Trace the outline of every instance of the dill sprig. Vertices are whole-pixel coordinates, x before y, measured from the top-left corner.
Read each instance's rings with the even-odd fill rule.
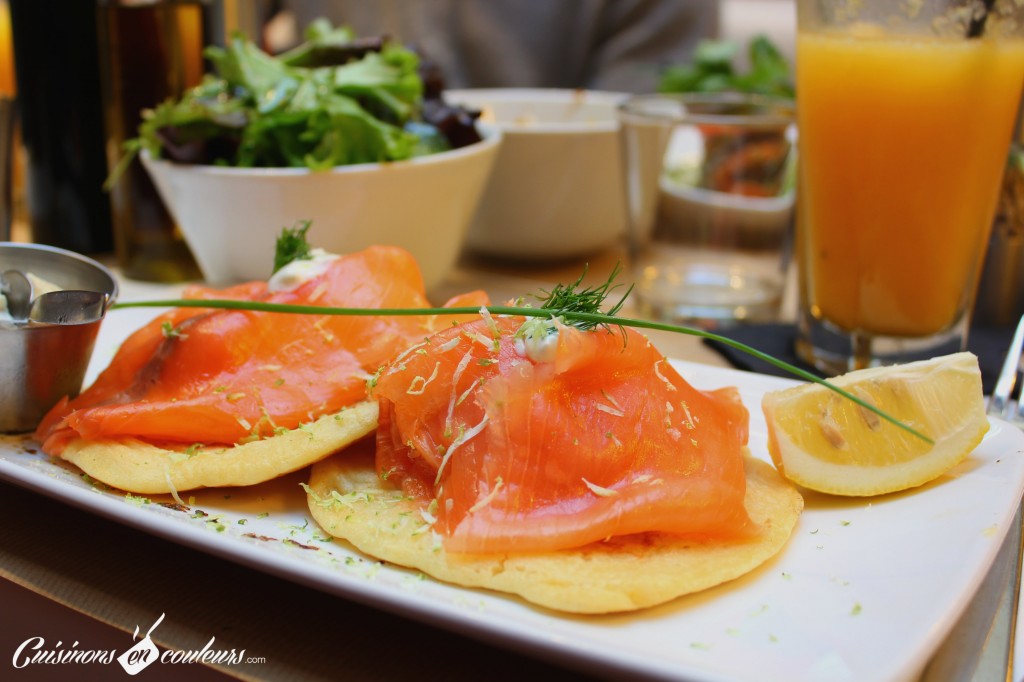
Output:
[[[600,305],[595,292],[609,292],[613,287],[611,277],[604,285],[579,292],[573,292],[582,282],[582,277],[573,285],[557,286],[543,298],[544,307],[497,305],[485,307],[490,314],[541,318],[557,317],[566,323],[582,328],[607,327],[612,325],[677,333],[713,340],[753,356],[806,381],[819,384],[930,444],[935,442],[929,437],[877,407],[821,377],[736,340],[713,332],[685,326],[647,320],[619,317],[615,314],[622,306],[624,299],[605,314],[594,309]],[[366,316],[390,317],[395,316],[478,315],[483,308],[468,306],[421,308],[355,308],[284,304],[257,301],[204,299],[161,300],[121,302],[113,304],[110,308],[155,307],[173,307],[240,310],[294,314]],[[573,296],[585,296],[586,305],[578,302]],[[555,302],[560,300],[563,307],[557,307]]]
[[[583,330],[589,330],[599,326],[609,330],[611,321],[597,321],[578,318],[573,315],[578,313],[593,314],[601,313],[601,307],[611,292],[622,285],[613,283],[621,271],[621,264],[617,263],[606,281],[598,286],[577,290],[582,284],[588,270],[586,265],[576,281],[568,285],[558,284],[549,291],[543,290],[535,297],[544,302],[539,309],[549,311],[551,315],[559,317],[566,323]],[[631,284],[620,300],[604,314],[613,318],[622,308],[633,288]]]
[[[275,273],[290,263],[297,260],[307,260],[312,259],[311,248],[306,238],[306,233],[310,228],[312,222],[307,220],[299,223],[294,228],[284,228],[276,241],[274,264],[272,272]]]

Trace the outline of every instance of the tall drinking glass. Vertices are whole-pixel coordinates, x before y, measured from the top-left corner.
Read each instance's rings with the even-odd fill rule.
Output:
[[[799,172],[797,246],[800,278],[797,351],[805,360],[830,373],[936,355],[964,349],[977,284],[994,216],[1024,77],[1024,9],[1012,0],[996,0],[987,14],[971,0],[919,0],[909,3],[886,0],[798,0],[797,75],[797,113],[801,152]]]

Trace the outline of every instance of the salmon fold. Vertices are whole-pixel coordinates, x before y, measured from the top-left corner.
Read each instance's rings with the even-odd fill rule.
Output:
[[[446,551],[467,553],[540,552],[578,547],[614,536],[653,532],[742,539],[757,533],[744,508],[745,474],[743,461],[750,417],[734,387],[702,392],[689,385],[645,336],[628,329],[583,330],[544,320],[526,323],[519,317],[492,317],[485,312],[482,318],[441,331],[389,362],[370,389],[380,406],[376,461],[378,474],[423,503],[423,513],[443,541]]]
[[[366,382],[388,359],[452,321],[445,316],[400,317],[320,315],[177,307],[157,317],[124,340],[110,364],[89,388],[74,399],[60,401],[46,416],[35,433],[46,452],[58,456],[70,441],[134,438],[175,448],[193,444],[230,445],[275,435],[367,399]],[[419,268],[410,254],[396,247],[372,247],[330,260],[322,270],[284,290],[272,291],[266,282],[254,282],[220,290],[194,285],[185,291],[186,299],[228,299],[332,307],[379,308],[421,308],[429,306]],[[450,300],[449,305],[478,305],[488,300],[481,291]]]

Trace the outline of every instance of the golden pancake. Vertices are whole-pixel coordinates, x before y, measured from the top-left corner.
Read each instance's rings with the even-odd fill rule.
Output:
[[[325,415],[313,422],[268,438],[231,446],[195,447],[185,451],[168,449],[135,439],[89,441],[80,439],[71,441],[62,455],[91,477],[113,487],[136,493],[172,493],[206,487],[243,486],[258,484],[307,466],[322,459],[373,432],[377,425],[378,408],[376,401],[363,401],[336,413]]]
[[[313,466],[307,492],[311,514],[325,531],[354,545],[358,550],[383,561],[420,570],[444,582],[516,594],[533,603],[556,610],[592,614],[628,611],[648,607],[731,580],[749,572],[779,552],[790,537],[804,505],[800,494],[770,465],[747,455],[745,462],[747,481],[745,505],[752,520],[763,529],[751,540],[725,541],[651,533],[619,537],[571,550],[533,554],[467,555],[446,553],[419,505],[377,477],[374,468],[374,439],[367,439]]]

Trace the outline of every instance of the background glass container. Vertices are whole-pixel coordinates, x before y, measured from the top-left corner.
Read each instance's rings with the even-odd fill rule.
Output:
[[[634,96],[620,105],[629,227],[629,248],[635,286],[632,296],[643,316],[720,327],[740,322],[773,321],[779,315],[790,251],[796,157],[796,134],[792,101],[735,93]]]
[[[142,110],[179,95],[201,81],[205,68],[202,52],[204,45],[211,41],[208,17],[208,4],[199,0],[101,0],[97,8],[107,160],[110,169],[115,168],[124,153],[124,141],[136,136]],[[136,159],[109,189],[117,261],[126,276],[135,279],[165,282],[198,279],[200,274],[190,251],[141,163]]]
[[[79,1],[54,4],[35,0],[9,0],[17,89],[17,98],[26,163],[26,206],[32,240],[82,253],[102,253],[111,250],[113,241],[110,217],[110,202],[102,187],[107,171],[103,142],[103,117],[100,91],[94,2]]]

